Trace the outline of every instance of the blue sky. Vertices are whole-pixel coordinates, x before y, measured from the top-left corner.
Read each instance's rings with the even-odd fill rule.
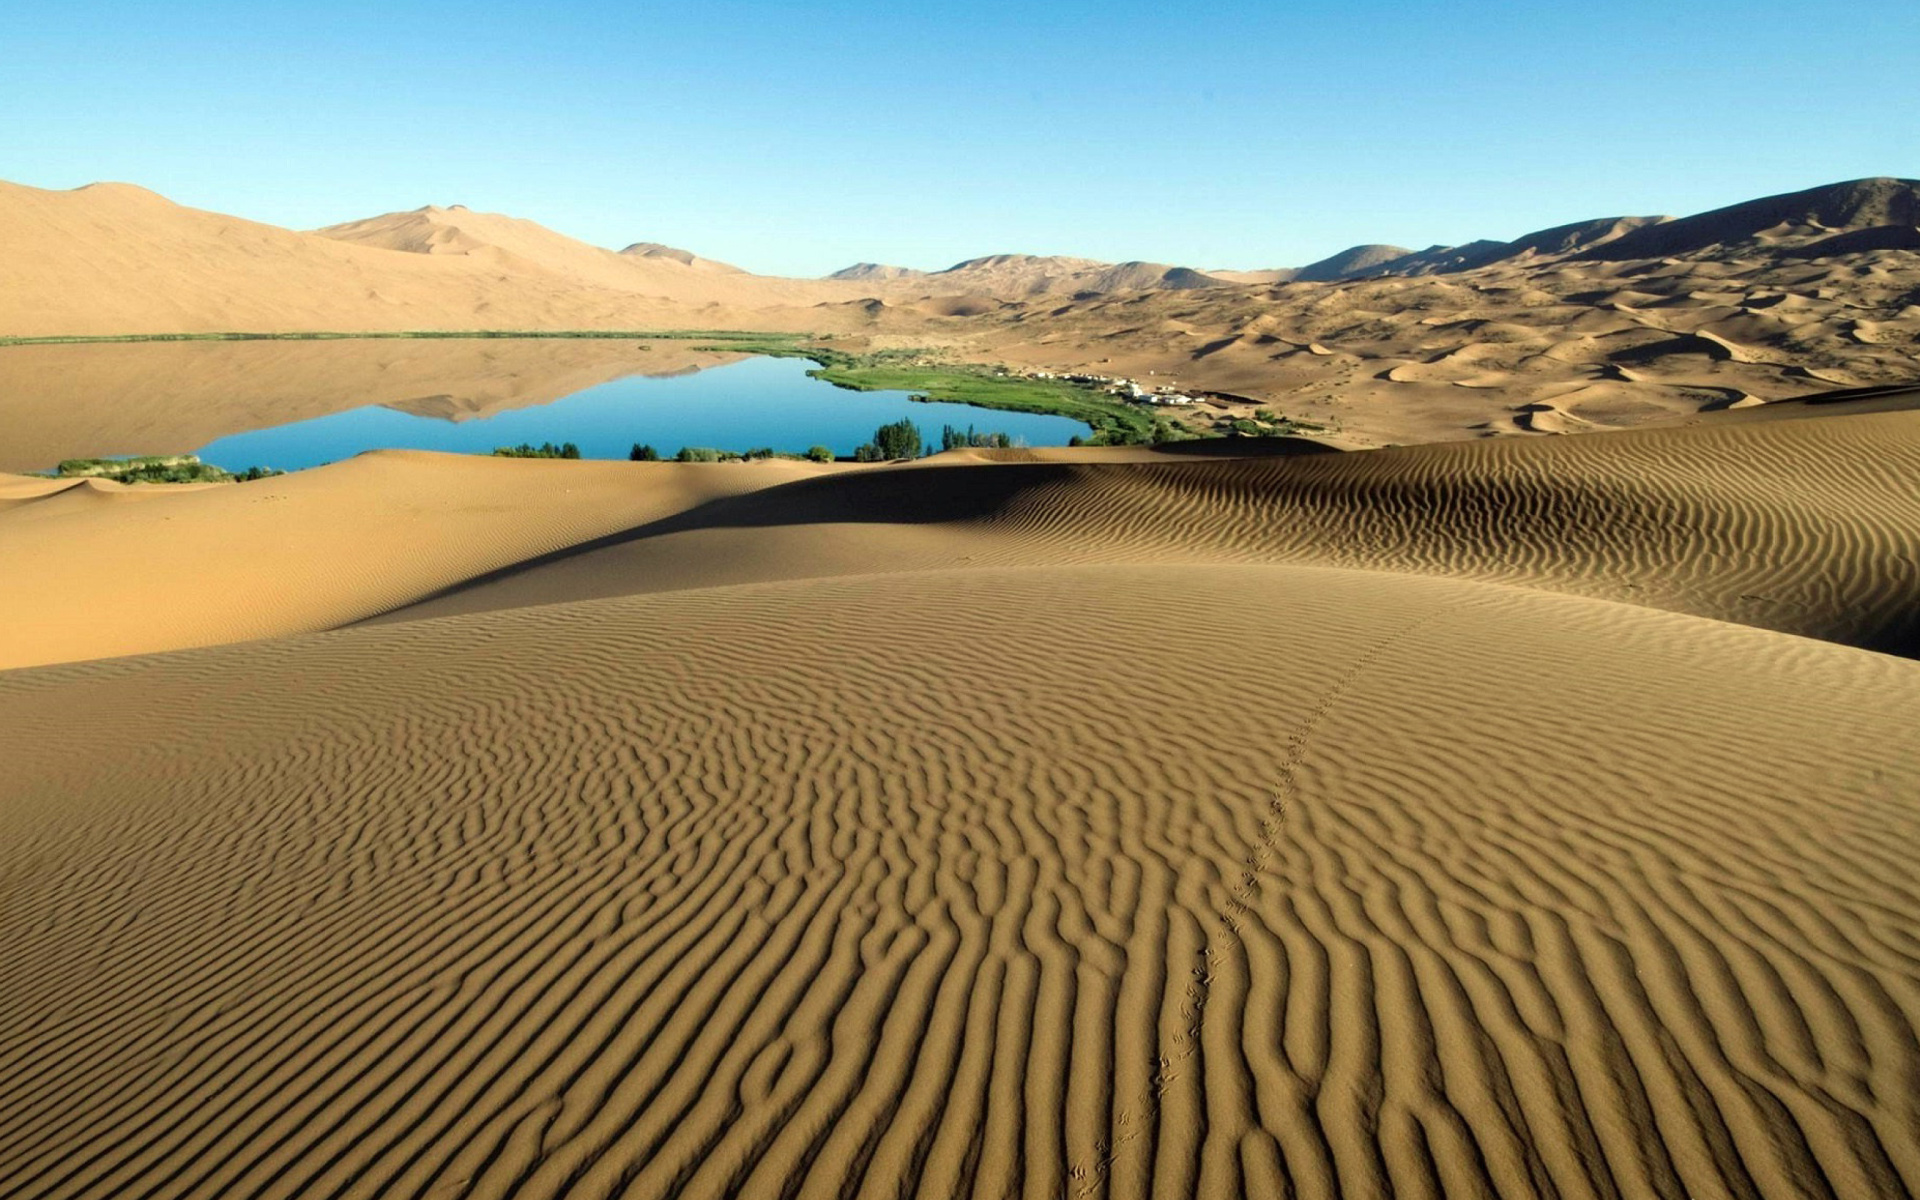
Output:
[[[107,3],[20,3],[0,25],[0,179],[59,189],[105,178],[140,183],[184,203],[302,229],[432,202],[509,212],[604,246],[659,239],[762,272],[817,274],[863,259],[935,268],[972,255],[1014,250],[1219,267],[1295,266],[1364,240],[1417,246],[1503,236],[1591,216],[1695,210],[1865,174],[1920,175],[1920,121],[1913,116],[1920,5],[1819,3],[1212,3],[770,4],[499,3]]]

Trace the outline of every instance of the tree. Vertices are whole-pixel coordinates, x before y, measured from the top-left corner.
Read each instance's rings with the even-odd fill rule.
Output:
[[[878,449],[881,458],[886,460],[916,458],[922,453],[922,436],[919,427],[908,418],[895,422],[881,425],[876,431],[872,445]]]
[[[635,443],[632,448],[629,457],[630,461],[641,462],[658,462],[661,457],[656,448],[649,444]]]
[[[814,462],[827,463],[834,461],[835,455],[829,447],[822,445],[816,445],[809,448],[806,452],[806,458]]]

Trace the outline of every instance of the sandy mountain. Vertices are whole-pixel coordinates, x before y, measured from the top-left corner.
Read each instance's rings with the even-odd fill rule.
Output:
[[[1920,180],[1879,177],[1845,182],[1754,200],[1639,229],[1583,252],[1583,257],[1611,260],[1665,257],[1690,254],[1764,240],[1769,243],[1816,240],[1837,232],[1889,226],[1911,228],[1920,224]]]
[[[1009,296],[1079,291],[1084,280],[1109,268],[1111,264],[1085,258],[1004,253],[968,259],[929,276],[923,282],[935,289],[973,291]]]
[[[1256,270],[1208,269],[1204,273],[1209,276],[1230,284],[1247,284],[1262,285],[1288,282],[1298,277],[1298,268],[1277,268]]]
[[[591,286],[698,302],[717,298],[709,289],[689,280],[693,272],[745,274],[734,268],[656,243],[637,243],[620,253],[585,243],[525,219],[480,212],[458,205],[443,208],[432,206],[345,223],[313,231],[320,236],[361,245],[411,253],[476,257],[516,271],[529,266]]]
[[[912,268],[867,262],[861,262],[834,272],[826,277],[831,280],[858,281],[879,281],[883,282],[901,279],[924,277],[927,272]]]
[[[104,183],[60,192],[0,182],[0,336],[252,331],[545,328],[817,327],[801,306],[857,295],[850,285],[693,269],[668,259],[614,254],[514,218],[456,208],[425,208],[304,233],[182,206],[137,186]],[[792,308],[785,316],[757,311]]]
[[[69,191],[52,191],[0,183],[0,334],[46,335],[200,331],[577,326],[658,319],[658,307],[518,261],[514,264],[448,251],[460,233],[415,221],[411,230],[424,253],[399,254],[355,238],[321,237],[177,205],[147,190],[122,184],[97,184]]]
[[[1292,278],[1300,281],[1321,282],[1372,273],[1372,269],[1412,253],[1407,248],[1383,244],[1367,244],[1353,247],[1298,269]]]
[[[622,249],[620,255],[680,264],[694,270],[730,274],[744,274],[743,269],[729,264],[701,257],[689,251],[655,242],[636,242]]]
[[[1177,291],[1221,286],[1225,281],[1196,270],[1162,263],[1136,261],[1114,264],[1079,257],[1000,254],[967,260],[930,275],[900,277],[905,286],[937,294],[956,292],[992,295],[1004,298],[1054,294],[1103,294],[1147,290]]]
[[[1117,265],[1095,273],[1091,290],[1106,292],[1145,290],[1186,290],[1221,286],[1224,281],[1194,269],[1164,264],[1134,261]]]
[[[1566,255],[1609,243],[1632,231],[1668,219],[1663,217],[1610,217],[1567,224],[1531,233],[1509,242],[1483,239],[1454,246],[1437,245],[1382,262],[1371,263],[1364,269],[1349,270],[1344,277],[1379,276],[1416,276],[1467,271],[1514,259]]]
[[[1501,258],[1509,258],[1528,253],[1543,255],[1564,254],[1587,250],[1613,243],[1630,232],[1671,220],[1664,216],[1632,216],[1603,218],[1567,224],[1525,235],[1504,244],[1506,251]]]

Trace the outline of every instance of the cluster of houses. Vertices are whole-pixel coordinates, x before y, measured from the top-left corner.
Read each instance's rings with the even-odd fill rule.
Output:
[[[1132,379],[1085,373],[1058,373],[1036,370],[1027,373],[1028,377],[1040,379],[1056,379],[1077,384],[1100,387],[1111,394],[1136,403],[1183,406],[1200,403],[1202,398],[1177,391],[1172,385],[1147,387]]]

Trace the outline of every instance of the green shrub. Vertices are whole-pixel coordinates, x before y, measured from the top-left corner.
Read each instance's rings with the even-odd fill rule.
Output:
[[[567,459],[577,460],[581,458],[579,447],[574,443],[568,442],[557,445],[551,442],[544,442],[537,447],[525,442],[516,446],[498,447],[492,451],[492,456],[518,458]]]
[[[236,477],[219,467],[201,462],[196,455],[144,456],[121,459],[102,458],[65,460],[58,464],[55,474],[62,477],[95,477],[125,483],[162,483],[231,482]],[[278,473],[256,466],[246,478],[259,478]]]
[[[660,461],[661,457],[657,449],[650,444],[643,444],[637,443],[632,446],[629,457],[629,461],[640,462],[655,462]]]
[[[831,463],[836,457],[829,447],[822,445],[814,445],[807,450],[805,456],[810,461],[822,463]]]
[[[971,424],[964,432],[954,425],[943,425],[941,439],[941,447],[944,452],[959,448],[1011,448],[1014,444],[1013,437],[1003,432],[978,433]]]
[[[676,455],[674,461],[685,463],[710,463],[722,461],[722,452],[712,448],[694,447],[682,447]]]

